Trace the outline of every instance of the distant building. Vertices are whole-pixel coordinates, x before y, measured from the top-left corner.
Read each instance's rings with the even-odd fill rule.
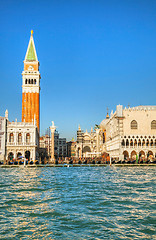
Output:
[[[91,132],[88,132],[86,129],[86,132],[83,132],[83,129],[82,131],[80,125],[77,131],[77,135],[76,152],[76,157],[80,158],[87,157],[93,157],[97,156],[97,157],[101,154],[102,150],[103,136],[103,134],[98,127],[97,127],[95,131],[94,132],[92,127],[91,130]]]
[[[49,156],[51,148],[51,144],[50,140],[51,140],[49,135],[48,134],[44,134],[46,135],[40,137],[39,141],[40,145],[39,143],[40,147],[41,148],[47,149],[46,150],[48,156]]]
[[[103,146],[103,151],[106,151],[112,157],[121,159],[128,158],[132,158],[136,159],[136,157],[141,158],[156,157],[156,106],[141,106],[129,108],[125,108],[121,105],[117,105],[116,111],[111,113],[110,117],[103,120],[100,125],[100,131],[106,131],[106,140]]]
[[[67,149],[66,138],[59,138],[59,157],[66,157],[67,155]]]
[[[73,139],[72,141],[67,142],[67,157],[72,157],[73,159],[76,155],[76,143]]]
[[[58,131],[55,130],[54,137],[54,153],[56,160],[59,157],[66,157],[67,155],[67,149],[66,138],[59,138],[59,134]],[[50,158],[51,156],[50,157],[51,153],[51,138],[50,134],[45,134],[45,135],[40,137],[40,148],[46,148],[47,153]]]
[[[6,156],[6,150],[7,134],[7,122],[8,116],[8,112],[6,109],[5,116],[6,117],[0,117],[0,162],[3,162]]]

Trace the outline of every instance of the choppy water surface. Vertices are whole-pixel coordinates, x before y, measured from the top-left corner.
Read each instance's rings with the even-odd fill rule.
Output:
[[[156,181],[155,173],[156,167],[139,167],[117,168],[116,167],[93,167],[49,168],[22,168],[0,169],[0,239],[95,239],[155,239],[156,223],[156,205],[155,207],[156,193],[155,185]]]

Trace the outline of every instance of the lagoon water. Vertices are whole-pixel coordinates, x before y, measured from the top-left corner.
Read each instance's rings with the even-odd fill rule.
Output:
[[[155,167],[111,167],[86,167],[54,168],[6,168],[0,169],[0,239],[74,239],[76,240],[83,239],[155,239],[156,227],[156,204],[156,191],[155,187],[156,183]]]

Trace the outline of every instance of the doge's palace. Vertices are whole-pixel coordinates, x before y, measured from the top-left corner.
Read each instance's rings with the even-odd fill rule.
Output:
[[[104,119],[100,125],[100,129],[106,131],[106,139],[105,146],[106,152],[108,152],[111,157],[122,159],[127,158],[131,158],[135,159],[137,155],[139,159],[140,158],[156,158],[156,106],[141,106],[125,108],[121,105],[117,105],[115,113],[112,112],[109,119]]]

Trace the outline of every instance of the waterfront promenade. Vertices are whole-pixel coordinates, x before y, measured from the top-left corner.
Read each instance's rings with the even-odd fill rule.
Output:
[[[154,158],[147,158],[145,159],[141,158],[137,160],[133,159],[128,159],[122,160],[110,158],[108,155],[106,158],[101,157],[95,158],[66,158],[60,159],[62,158],[56,159],[55,158],[52,162],[50,158],[48,159],[46,158],[38,160],[32,161],[33,160],[28,160],[23,158],[8,160],[3,161],[3,162],[4,163],[0,162],[0,166],[21,166],[25,165],[29,167],[38,167],[42,166],[51,167],[55,167],[74,166],[78,166],[76,167],[83,166],[105,166],[109,165],[128,166],[140,166],[156,165],[156,159]]]
[[[106,167],[110,165],[108,164],[45,164],[47,165],[43,164],[35,164],[33,165],[25,165],[27,166],[21,165],[0,165],[0,168],[17,168],[15,167],[24,168],[22,167],[30,168],[34,168],[53,167],[57,168],[62,167]],[[142,164],[113,164],[110,166],[117,167],[146,167],[155,166],[156,168],[156,164],[154,163],[150,163],[148,164],[144,163]]]

